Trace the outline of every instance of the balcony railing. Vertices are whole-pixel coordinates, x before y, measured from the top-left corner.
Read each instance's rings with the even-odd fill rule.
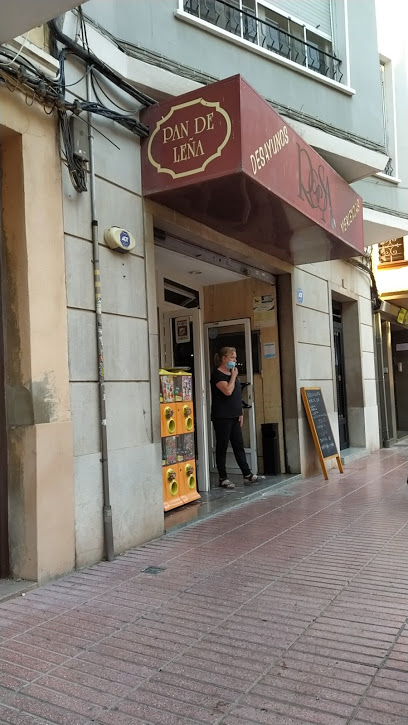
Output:
[[[321,49],[315,44],[310,43],[283,30],[277,26],[256,16],[252,13],[223,0],[184,0],[184,11],[221,29],[303,66],[337,82],[342,82],[341,61],[337,57]]]
[[[389,159],[385,168],[384,169],[383,173],[387,175],[392,177],[394,175],[394,171],[392,158],[389,158]]]

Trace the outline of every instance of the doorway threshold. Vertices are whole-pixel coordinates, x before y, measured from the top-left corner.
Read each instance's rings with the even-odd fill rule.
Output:
[[[25,595],[25,593],[33,589],[37,588],[38,584],[35,582],[26,580],[6,579],[0,579],[0,603],[19,596]]]
[[[346,465],[362,458],[370,455],[370,449],[365,447],[350,447],[345,449],[340,450],[340,456],[342,464]]]
[[[219,487],[217,474],[211,474],[211,483],[212,487],[209,492],[199,492],[202,499],[165,513],[164,519],[164,533],[168,533],[245,503],[260,498],[281,488],[290,482],[301,479],[301,474],[283,474],[275,476],[267,476],[258,483],[251,486],[245,486],[240,475],[230,475],[230,480],[235,483],[235,489],[230,490]]]

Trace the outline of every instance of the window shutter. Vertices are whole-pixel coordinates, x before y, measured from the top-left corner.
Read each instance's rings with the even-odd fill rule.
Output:
[[[297,18],[307,24],[323,32],[332,37],[331,21],[330,4],[330,0],[302,0],[302,3],[297,0],[271,0],[271,4],[278,9],[280,9],[289,15]]]

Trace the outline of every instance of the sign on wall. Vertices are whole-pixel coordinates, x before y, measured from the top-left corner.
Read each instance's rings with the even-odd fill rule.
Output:
[[[253,320],[254,328],[274,327],[276,324],[275,296],[271,294],[267,295],[255,296],[253,299]]]
[[[250,85],[237,75],[151,106],[141,111],[141,120],[149,127],[150,136],[142,142],[142,182],[144,195],[190,218],[293,264],[355,256],[364,251],[362,199],[350,186]]]

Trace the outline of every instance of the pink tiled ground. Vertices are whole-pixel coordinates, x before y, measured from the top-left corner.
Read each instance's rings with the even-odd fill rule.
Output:
[[[0,606],[0,725],[254,725],[408,725],[408,448],[400,445],[349,465],[343,476],[333,471],[327,484],[321,477],[291,484],[286,488],[128,552],[113,563],[104,563],[71,575]],[[156,575],[142,571],[151,566],[164,568]]]

